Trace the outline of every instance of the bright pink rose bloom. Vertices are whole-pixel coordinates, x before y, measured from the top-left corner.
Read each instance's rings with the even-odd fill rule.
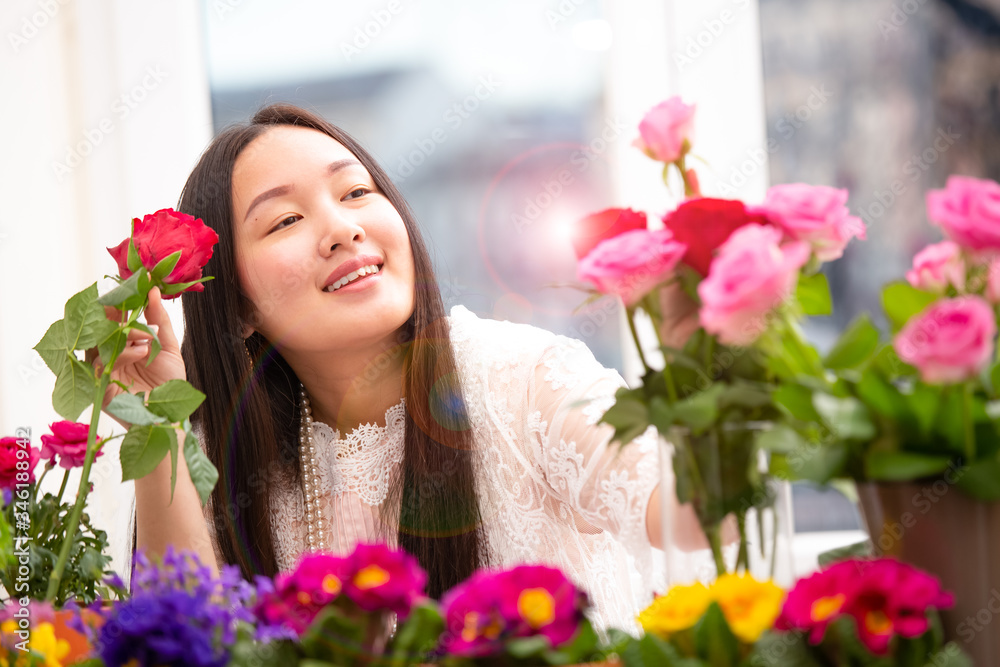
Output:
[[[18,483],[31,483],[35,482],[34,471],[39,459],[39,450],[30,446],[30,441],[24,448],[19,444],[19,440],[24,440],[14,437],[2,437],[0,441],[0,489],[15,490]],[[18,479],[18,473],[27,473],[27,478]],[[20,470],[17,465],[20,461],[22,465]],[[26,467],[23,462],[27,462]]]
[[[851,215],[846,205],[849,192],[845,189],[796,183],[777,185],[770,188],[760,209],[764,211],[771,222],[783,228],[790,238],[810,243],[819,261],[829,261],[841,257],[846,246],[852,238],[866,239],[865,225],[860,218]]]
[[[441,640],[442,647],[448,654],[466,657],[479,657],[493,654],[501,651],[503,639],[508,635],[508,627],[499,611],[500,588],[497,573],[480,571],[445,594],[440,601],[445,627]]]
[[[786,598],[781,612],[775,623],[775,629],[787,631],[799,630],[807,633],[810,644],[817,645],[822,641],[828,625],[843,613],[853,589],[852,581],[857,575],[856,567],[849,561],[844,561],[835,564],[824,570],[798,580]]]
[[[654,160],[667,163],[673,162],[680,158],[689,147],[692,134],[695,105],[686,105],[677,95],[651,108],[638,125],[640,136],[633,141],[633,145],[641,150]]]
[[[255,614],[268,624],[288,627],[301,637],[324,606],[338,598],[351,573],[348,567],[348,559],[321,553],[303,555],[294,571],[278,574],[274,581],[274,591],[262,596],[255,609]]]
[[[750,224],[735,231],[720,248],[717,257],[713,260],[708,277],[699,284],[698,292],[702,302],[700,313],[701,324],[708,332],[718,335],[721,342],[728,345],[750,345],[767,329],[765,316],[795,289],[800,268],[809,260],[810,250],[808,243],[795,241],[780,246],[783,235],[780,229],[769,226]]]
[[[628,231],[639,229],[646,230],[648,225],[646,213],[630,209],[610,208],[589,215],[581,219],[574,229],[572,241],[577,259],[582,259],[599,243]]]
[[[153,214],[144,216],[142,220],[133,219],[132,239],[142,264],[150,272],[159,261],[178,251],[182,253],[173,270],[163,281],[166,286],[192,282],[202,278],[202,269],[212,256],[214,246],[218,241],[218,234],[200,219],[169,209],[163,209]],[[128,237],[114,248],[107,248],[118,265],[120,277],[126,279],[133,274],[127,263],[129,241]],[[199,292],[205,289],[201,282],[182,290]],[[163,294],[164,299],[176,298],[181,292],[174,294]]]
[[[391,610],[402,620],[408,616],[413,605],[423,598],[427,577],[415,558],[404,551],[391,549],[383,544],[359,544],[348,559],[349,577],[344,583],[344,593],[364,611]]]
[[[675,240],[686,245],[688,249],[682,261],[703,276],[707,275],[715,252],[731,235],[734,231],[749,224],[768,224],[767,218],[761,211],[747,207],[741,201],[710,198],[692,198],[683,202],[673,211],[666,214],[663,218],[665,228],[673,232]]]
[[[513,636],[520,637],[542,635],[548,638],[553,647],[558,647],[573,638],[583,618],[583,610],[588,606],[586,597],[559,569],[543,566],[525,565],[500,573],[498,577],[500,613],[506,624],[513,628]]]
[[[910,320],[894,338],[893,345],[901,360],[916,367],[920,371],[922,380],[927,383],[944,384],[961,382],[978,374],[989,361],[993,353],[996,324],[994,312],[987,302],[976,296],[964,296],[957,298],[938,301]]]
[[[578,262],[578,280],[592,282],[601,293],[615,294],[621,297],[626,306],[632,306],[659,284],[669,278],[686,251],[686,246],[673,240],[673,234],[668,230],[651,231],[637,228],[601,242],[588,254]]]
[[[50,424],[51,435],[47,434],[41,436],[41,458],[54,461],[58,455],[58,464],[66,470],[84,466],[89,428],[87,424],[65,421],[60,421]],[[95,460],[103,454],[102,450],[98,449],[94,457]],[[100,443],[99,436],[96,443]]]
[[[964,291],[966,280],[966,267],[961,248],[956,244],[950,241],[944,241],[929,245],[916,254],[913,261],[913,268],[905,274],[907,281],[915,288],[931,292],[943,293],[950,284],[960,291]]]
[[[961,176],[949,176],[945,189],[929,191],[926,196],[927,209],[930,220],[941,228],[947,236],[961,246],[973,250],[1000,249],[1000,184],[994,181]]]

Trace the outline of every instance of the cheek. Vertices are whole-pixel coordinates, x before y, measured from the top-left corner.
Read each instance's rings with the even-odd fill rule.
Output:
[[[290,249],[282,248],[263,252],[247,254],[240,263],[240,279],[247,295],[262,313],[269,313],[303,292],[303,288],[311,279],[308,263],[302,261],[302,254],[294,252]]]

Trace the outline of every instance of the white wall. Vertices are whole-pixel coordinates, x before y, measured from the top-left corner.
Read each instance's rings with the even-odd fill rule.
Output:
[[[50,323],[62,317],[62,305],[73,294],[117,268],[105,249],[129,235],[131,218],[175,205],[184,180],[211,136],[208,85],[204,67],[200,3],[196,0],[6,0],[0,7],[0,125],[3,131],[0,171],[0,353],[0,434],[12,435],[17,427],[30,426],[35,444],[51,422],[60,419],[50,405],[54,377],[32,349]],[[100,526],[110,531],[115,558],[124,553],[126,523],[132,504],[132,484],[121,484],[116,445],[100,459],[92,472],[94,494],[90,512]],[[121,428],[104,417],[101,434],[108,435]],[[44,486],[58,489],[60,469],[49,475]],[[180,305],[170,305],[171,316],[180,329]]]

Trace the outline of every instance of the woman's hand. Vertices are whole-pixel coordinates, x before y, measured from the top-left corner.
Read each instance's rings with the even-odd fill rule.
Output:
[[[685,293],[679,282],[674,281],[659,290],[659,295],[662,318],[659,331],[663,345],[669,347],[677,349],[682,349],[690,337],[700,327],[697,303]]]
[[[120,354],[111,375],[111,380],[116,380],[131,388],[131,393],[144,393],[172,379],[186,379],[186,372],[179,346],[166,310],[163,305],[159,287],[149,291],[149,301],[144,313],[146,324],[157,333],[162,349],[150,365],[146,365],[150,350],[152,337],[147,333],[137,330],[130,331],[125,349]],[[108,386],[102,407],[106,407],[113,397],[123,392],[122,388],[112,382]],[[103,366],[95,348],[86,352],[86,360],[100,370]],[[121,322],[121,312],[113,307],[105,307],[109,320]],[[109,415],[125,428],[130,426],[114,416]]]

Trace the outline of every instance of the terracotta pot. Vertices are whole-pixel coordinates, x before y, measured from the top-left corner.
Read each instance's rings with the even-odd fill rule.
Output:
[[[917,483],[861,483],[857,485],[863,514],[877,556],[893,556],[938,576],[944,588],[954,593],[956,601],[954,608],[941,612],[946,638],[954,641],[970,655],[975,665],[989,666],[1000,665],[1000,502],[987,503],[974,500],[942,478],[933,482]]]

